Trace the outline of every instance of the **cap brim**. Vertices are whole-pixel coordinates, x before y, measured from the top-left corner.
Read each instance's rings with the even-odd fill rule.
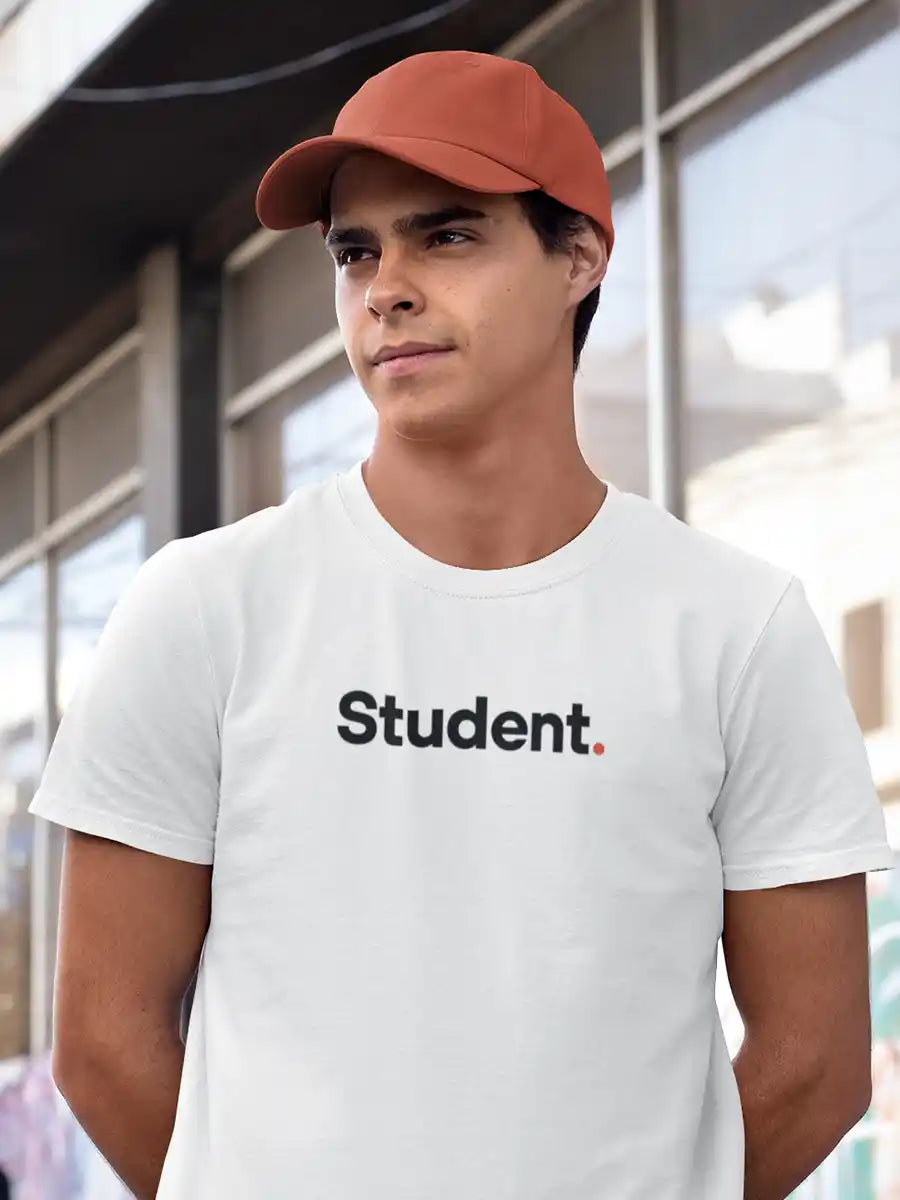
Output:
[[[289,149],[273,162],[261,180],[256,197],[256,213],[262,225],[273,230],[289,229],[324,220],[331,180],[340,163],[357,148],[374,150],[418,168],[466,189],[490,193],[510,193],[538,189],[539,183],[471,150],[435,140],[376,135],[370,138],[351,138],[335,134],[307,140]]]

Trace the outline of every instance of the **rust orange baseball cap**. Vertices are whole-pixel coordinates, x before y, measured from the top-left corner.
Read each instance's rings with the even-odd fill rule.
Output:
[[[271,229],[284,230],[326,220],[331,178],[344,158],[357,149],[373,149],[468,189],[488,193],[513,193],[539,189],[592,219],[602,228],[610,253],[614,238],[609,184],[599,146],[580,113],[542,80],[536,69],[520,61],[478,52],[450,50],[415,54],[401,60],[368,79],[340,110],[331,135],[313,137],[286,150],[268,167],[257,189],[256,210],[261,224]]]

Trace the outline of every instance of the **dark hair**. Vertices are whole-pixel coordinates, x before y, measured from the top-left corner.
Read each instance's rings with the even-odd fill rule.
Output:
[[[567,251],[572,236],[583,229],[589,218],[540,190],[514,193],[547,256]],[[582,350],[599,302],[600,284],[579,302],[575,315],[573,335],[573,373],[577,371]]]

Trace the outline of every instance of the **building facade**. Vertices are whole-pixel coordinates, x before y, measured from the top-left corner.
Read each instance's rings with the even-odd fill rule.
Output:
[[[576,422],[584,456],[596,474],[800,575],[845,676],[896,849],[900,847],[900,320],[900,12],[894,0],[607,0],[451,1],[429,8],[401,0],[344,6],[220,2],[214,30],[199,0],[68,5],[62,0],[0,3],[0,377],[0,1080],[12,1085],[49,1048],[62,830],[26,813],[59,719],[115,602],[143,560],[168,540],[234,521],[366,456],[375,432],[374,415],[344,356],[334,314],[332,265],[314,228],[275,233],[257,226],[254,190],[271,158],[301,137],[329,131],[339,105],[369,74],[416,50],[467,47],[526,60],[583,114],[604,150],[613,192],[616,248],[576,382]],[[797,1194],[807,1200],[885,1200],[900,1197],[900,868],[869,878],[875,1091],[870,1112]],[[734,1051],[742,1033],[720,958],[719,1008]]]

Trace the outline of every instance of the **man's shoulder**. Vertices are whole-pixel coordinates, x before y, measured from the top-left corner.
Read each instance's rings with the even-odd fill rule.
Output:
[[[279,503],[261,508],[233,521],[199,533],[179,539],[190,564],[202,577],[223,572],[235,579],[264,570],[267,562],[283,568],[316,531],[320,531],[327,520],[328,495],[334,484],[333,477],[324,480],[302,485],[292,491]]]
[[[788,568],[730,538],[723,525],[718,533],[688,522],[641,494],[625,493],[626,503],[630,511],[627,536],[620,540],[620,550],[628,559],[627,574],[645,596],[652,596],[673,607],[709,619],[713,628],[723,619],[723,628],[755,626],[770,613],[794,577]]]

